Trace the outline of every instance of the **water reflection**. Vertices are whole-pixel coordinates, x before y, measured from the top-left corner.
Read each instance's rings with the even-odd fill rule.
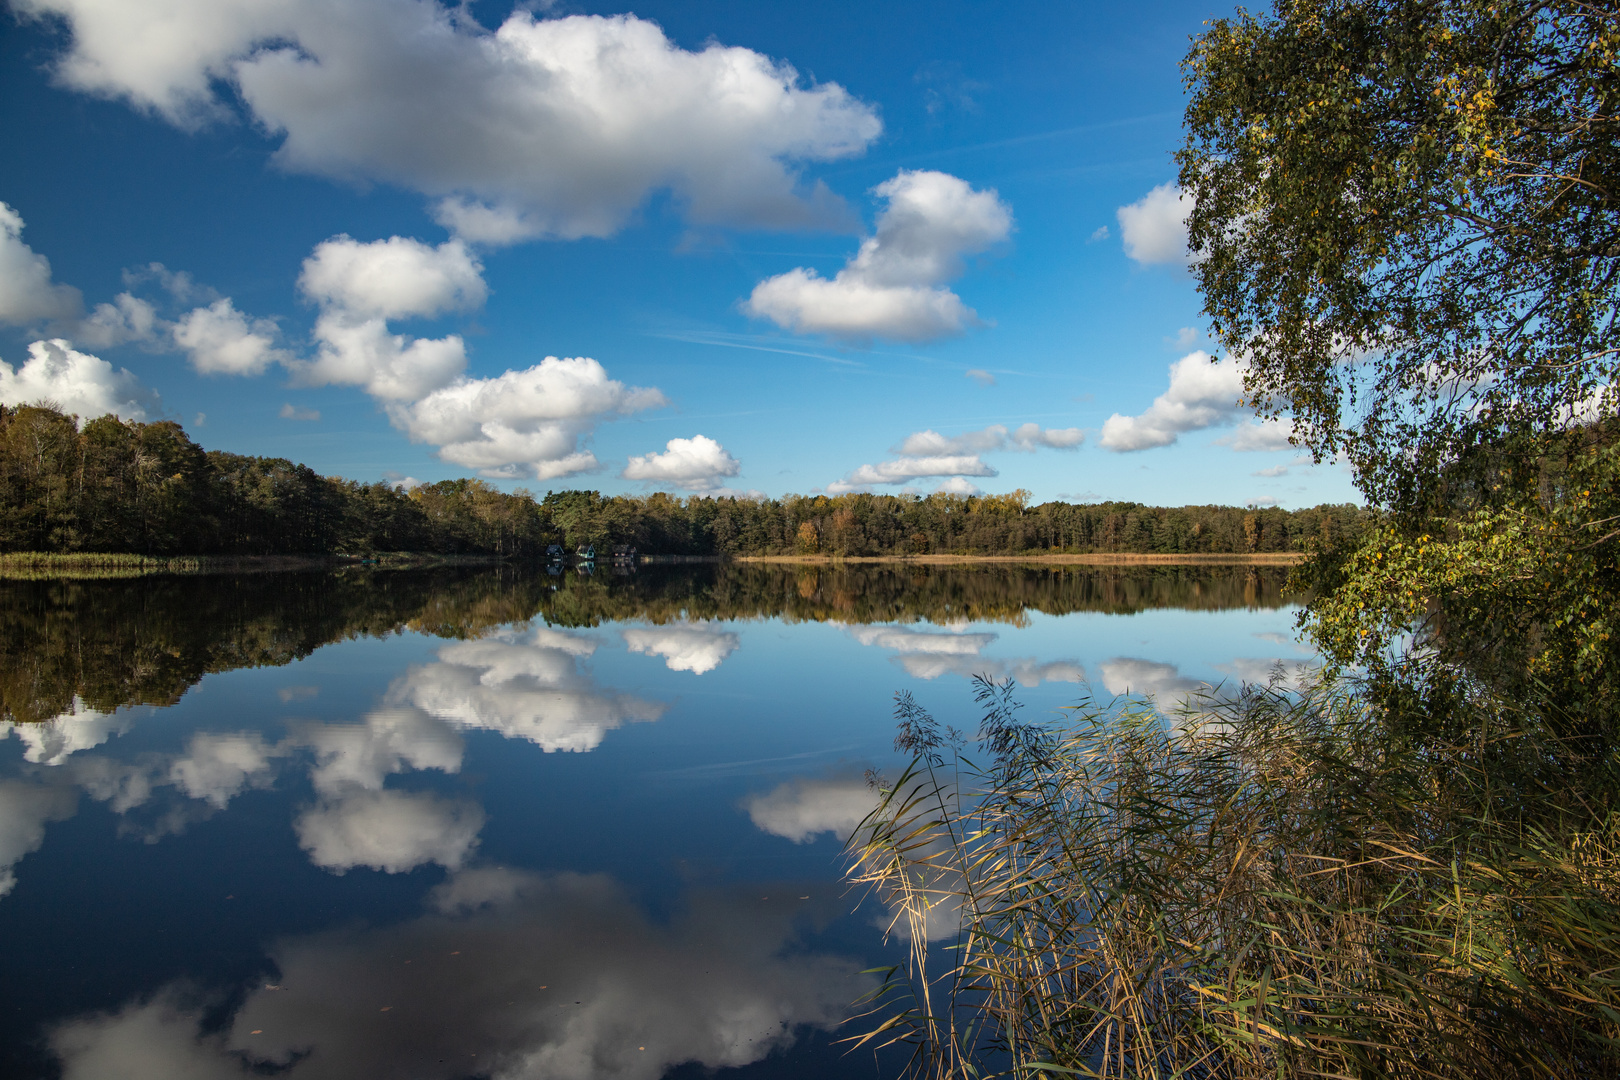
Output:
[[[223,1030],[203,1030],[212,1002],[177,984],[112,1012],[60,1022],[48,1035],[67,1080],[103,1080],[117,1075],[205,1080],[273,1073],[303,1080],[351,1080],[356,1077],[509,1077],[657,1079],[672,1065],[693,1061],[707,1068],[746,1065],[790,1044],[803,1026],[830,1028],[845,1017],[851,999],[871,986],[856,960],[794,950],[807,917],[825,917],[833,901],[824,884],[810,898],[798,884],[690,893],[668,922],[653,922],[614,879],[602,874],[539,874],[487,867],[459,872],[427,894],[424,914],[391,927],[341,930],[283,938],[268,949],[274,974],[250,991]]]
[[[926,622],[947,626],[968,621],[1025,624],[1028,611],[1056,615],[1090,612],[1125,614],[1153,609],[1280,608],[1284,567],[1097,567],[1001,564],[955,567],[880,564],[803,568],[770,563],[643,568],[635,575],[549,578],[541,568],[222,575],[65,582],[0,580],[0,722],[62,722],[58,732],[32,731],[42,758],[117,728],[106,716],[133,704],[170,705],[206,674],[238,668],[287,665],[332,642],[410,630],[451,638],[475,638],[499,626],[539,619],[549,626],[587,628],[610,622],[652,622],[631,647],[663,658],[675,671],[711,671],[735,646],[709,622],[764,618],[856,624]]]
[[[580,665],[598,649],[598,642],[583,636],[540,627],[526,639],[505,633],[481,641],[460,643],[440,649],[438,662],[412,670],[393,689],[390,696],[459,726],[493,731],[510,738],[522,738],[548,751],[589,751],[600,745],[605,732],[630,721],[654,721],[663,715],[666,705],[599,686]]]
[[[840,1020],[868,982],[858,972],[891,960],[877,933],[883,911],[853,913],[837,879],[836,846],[875,804],[862,770],[890,766],[890,694],[905,685],[966,728],[974,711],[956,678],[1015,678],[1043,709],[1074,702],[1091,674],[1110,692],[1186,694],[1222,678],[1251,678],[1276,662],[1233,653],[1287,652],[1280,570],[1146,568],[705,565],[583,577],[511,570],[252,575],[0,586],[0,898],[0,950],[32,956],[26,993],[15,973],[0,979],[0,1074],[76,1077],[659,1076],[675,1065],[771,1067],[772,1053]],[[945,933],[953,916],[942,908],[921,932]],[[1059,618],[1151,612],[1149,618]],[[823,1073],[851,1071],[833,1055]]]
[[[931,680],[947,674],[968,678],[981,675],[996,681],[1010,678],[1024,686],[1033,687],[1045,682],[1083,683],[1088,680],[1083,665],[1073,660],[1040,661],[1035,658],[1002,659],[980,655],[982,650],[999,639],[996,633],[937,632],[901,627],[862,627],[849,629],[851,636],[864,645],[899,651],[892,660],[914,679]]]
[[[632,652],[664,658],[666,666],[671,670],[703,674],[713,670],[739,646],[741,640],[737,634],[708,624],[681,623],[658,627],[627,629],[622,634],[627,646]]]

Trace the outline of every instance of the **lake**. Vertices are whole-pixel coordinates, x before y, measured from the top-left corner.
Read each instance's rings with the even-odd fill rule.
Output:
[[[1264,679],[1275,664],[1303,661],[1280,567],[791,565],[599,566],[593,575],[461,568],[0,582],[0,956],[0,1075],[95,1080],[226,1078],[697,1077],[891,1076],[896,1063],[836,1045],[853,1002],[900,950],[882,938],[883,912],[841,884],[841,840],[874,802],[865,773],[904,767],[894,750],[893,694],[906,689],[943,721],[973,729],[972,675],[1016,680],[1027,717],[1053,716],[1090,694],[1155,693],[1163,702],[1210,684]]]

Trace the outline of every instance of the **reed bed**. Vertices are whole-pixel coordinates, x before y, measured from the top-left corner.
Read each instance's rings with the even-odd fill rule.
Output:
[[[196,557],[158,557],[120,553],[61,553],[16,552],[0,554],[0,578],[29,580],[66,577],[86,579],[124,578],[156,573],[194,573],[203,569],[203,560]]]
[[[1614,747],[1568,746],[1527,706],[1475,701],[1478,723],[1454,744],[1417,736],[1350,683],[1328,683],[1293,692],[1279,683],[1201,700],[1168,717],[1143,701],[1085,704],[1058,726],[1020,722],[1011,686],[977,682],[984,715],[976,739],[966,741],[901,694],[899,747],[916,758],[895,780],[875,780],[879,805],[849,840],[850,880],[872,891],[910,951],[870,1001],[858,1044],[911,1045],[910,1074],[921,1077],[1272,1078],[1620,1077],[1620,858]]]

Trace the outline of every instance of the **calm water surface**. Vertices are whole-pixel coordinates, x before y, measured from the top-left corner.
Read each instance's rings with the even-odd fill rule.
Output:
[[[1278,569],[1216,568],[647,566],[633,573],[395,572],[0,583],[0,1076],[175,1080],[276,1075],[304,1079],[496,1077],[583,1078],[884,1076],[894,1065],[833,1045],[851,1002],[871,985],[861,970],[894,960],[877,927],[882,912],[858,906],[840,883],[840,840],[871,805],[865,770],[894,767],[892,697],[899,688],[964,729],[975,723],[969,677],[1016,678],[1029,716],[1049,715],[1087,695],[1152,692],[1166,699],[1206,683],[1262,678],[1276,661],[1301,661]]]

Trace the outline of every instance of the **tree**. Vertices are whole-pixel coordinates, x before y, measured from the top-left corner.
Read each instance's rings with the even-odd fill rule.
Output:
[[[1616,119],[1620,9],[1613,3],[1522,0],[1282,0],[1272,17],[1247,15],[1215,22],[1188,57],[1187,141],[1179,156],[1183,190],[1194,198],[1189,237],[1205,307],[1227,350],[1247,363],[1246,390],[1261,413],[1292,415],[1296,438],[1322,458],[1346,450],[1358,468],[1358,482],[1374,502],[1393,504],[1418,498],[1456,456],[1477,443],[1561,432],[1573,422],[1615,413],[1615,397],[1605,392],[1620,368],[1616,299],[1620,270],[1620,123]]]
[[[1188,223],[1194,275],[1226,352],[1244,363],[1246,397],[1262,416],[1292,418],[1294,437],[1320,460],[1347,454],[1362,493],[1391,515],[1369,544],[1316,562],[1317,624],[1340,623],[1323,641],[1341,662],[1373,662],[1418,619],[1449,657],[1504,690],[1533,678],[1583,697],[1620,690],[1603,656],[1616,618],[1616,413],[1620,364],[1620,5],[1566,0],[1280,0],[1273,14],[1218,20],[1194,45],[1185,66],[1190,91],[1180,182],[1195,204]],[[1503,581],[1521,582],[1528,573],[1538,582],[1511,613],[1477,600]],[[1398,581],[1380,572],[1379,544],[1424,553]],[[1568,633],[1596,626],[1587,643],[1571,646]]]

